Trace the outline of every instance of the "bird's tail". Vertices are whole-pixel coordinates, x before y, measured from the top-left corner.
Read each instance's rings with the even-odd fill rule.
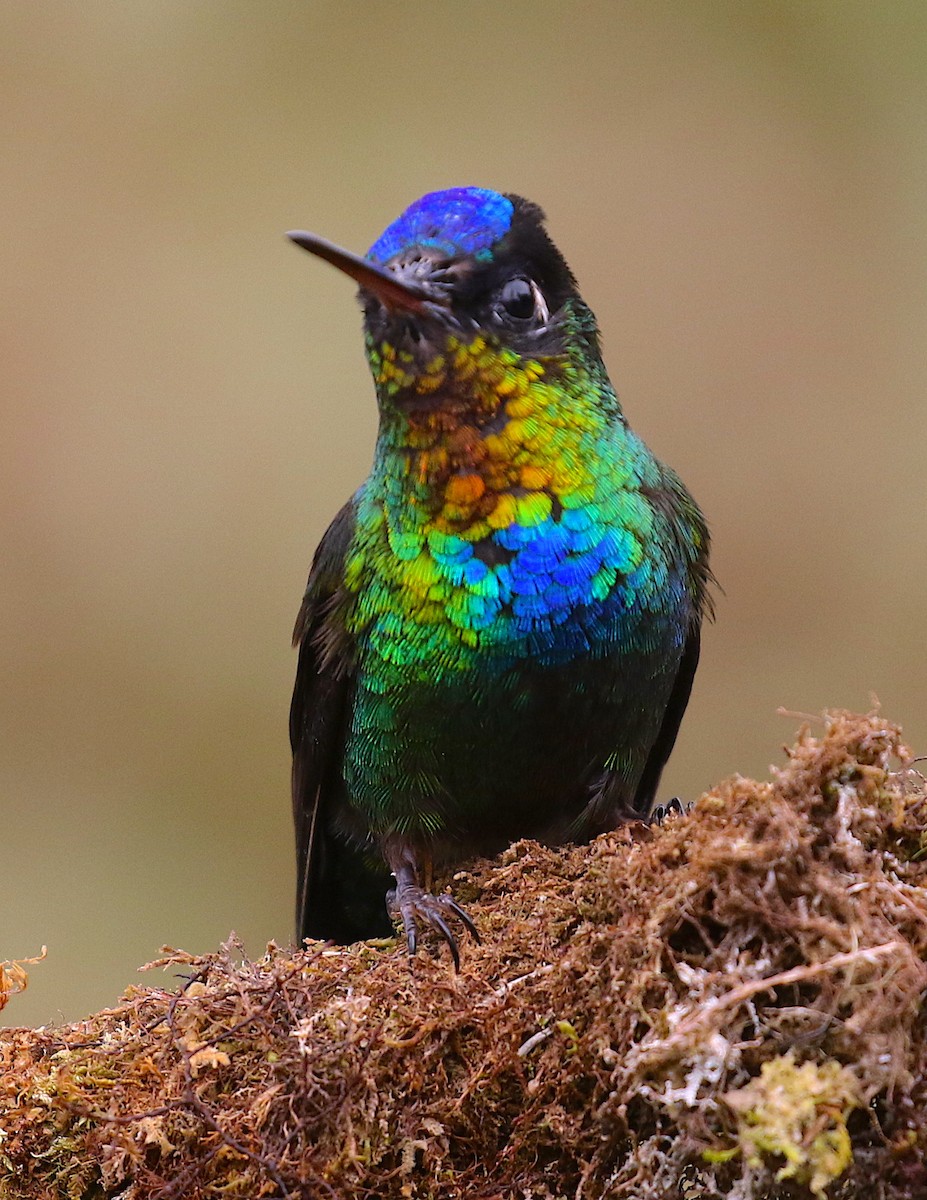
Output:
[[[369,938],[391,936],[393,929],[386,907],[386,896],[392,877],[376,853],[352,844],[324,831],[313,849],[311,869],[300,883],[296,919],[298,941],[310,938],[345,944]]]

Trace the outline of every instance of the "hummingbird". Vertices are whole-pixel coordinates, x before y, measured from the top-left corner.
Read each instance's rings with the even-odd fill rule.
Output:
[[[425,928],[438,932],[459,968],[457,924],[479,940],[473,921],[450,893],[431,891],[433,871],[478,855],[492,856],[520,837],[555,844],[584,840],[649,812],[690,695],[699,655],[701,621],[710,608],[709,535],[705,519],[683,483],[631,430],[602,360],[597,323],[567,263],[547,233],[543,211],[522,197],[470,186],[428,193],[413,203],[361,257],[307,231],[287,234],[297,245],[341,270],[359,286],[365,346],[380,413],[371,473],[333,520],[315,554],[293,636],[300,654],[290,714],[297,863],[297,934],[342,944],[392,933],[391,914],[400,920],[410,955]]]

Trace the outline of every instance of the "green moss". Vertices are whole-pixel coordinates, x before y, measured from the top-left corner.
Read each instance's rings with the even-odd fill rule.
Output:
[[[858,1084],[851,1070],[834,1061],[796,1063],[793,1051],[762,1064],[759,1076],[745,1087],[727,1093],[723,1099],[738,1117],[738,1142],[747,1162],[754,1167],[762,1166],[764,1156],[785,1158],[785,1165],[777,1170],[776,1180],[793,1179],[808,1186],[815,1196],[824,1197],[826,1188],[852,1164],[853,1154],[847,1119],[851,1111],[862,1105]]]

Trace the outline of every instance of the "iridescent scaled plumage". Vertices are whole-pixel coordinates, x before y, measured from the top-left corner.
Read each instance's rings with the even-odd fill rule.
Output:
[[[298,629],[308,661],[294,695],[294,777],[318,782],[318,743],[308,671],[345,678],[338,738],[315,800],[294,782],[297,827],[306,804],[336,844],[382,853],[398,876],[408,861],[411,880],[430,857],[452,861],[472,852],[494,852],[517,836],[557,840],[590,835],[648,807],[684,709],[695,666],[708,570],[706,524],[684,486],[629,429],[599,355],[595,322],[532,205],[480,189],[456,189],[423,197],[377,240],[367,257],[434,294],[441,307],[412,318],[372,299],[366,299],[366,348],[380,405],[380,428],[372,472],[321,547]],[[301,895],[301,928],[318,936],[347,936],[313,923],[310,879]],[[521,314],[537,297],[532,320]]]
[[[615,589],[628,599],[652,573],[642,549],[654,526],[652,512],[639,493],[647,475],[648,459],[636,453],[636,439],[626,435],[615,445],[609,415],[616,412],[616,401],[581,368],[572,371],[557,363],[555,381],[542,361],[520,360],[512,351],[489,346],[481,334],[466,345],[449,338],[446,353],[431,361],[423,374],[402,382],[421,396],[446,388],[449,375],[466,382],[484,426],[462,422],[449,431],[438,418],[415,424],[399,416],[384,441],[370,482],[382,480],[383,490],[360,525],[374,537],[384,533],[392,552],[385,575],[398,591],[403,610],[417,609],[422,623],[459,630],[446,637],[463,651],[509,646],[514,654],[528,652],[522,638],[533,630],[552,631],[585,604],[604,601]],[[397,382],[395,351],[384,345],[370,348],[376,379],[387,395]],[[369,540],[362,536],[348,562],[348,586],[361,577]],[[501,561],[488,563],[474,549],[486,545],[499,548]],[[561,653],[552,634],[542,648],[555,662]],[[403,471],[398,474],[390,468],[395,454],[402,453]],[[475,655],[462,653],[461,668],[472,664]],[[610,466],[605,479],[599,466],[605,456]],[[660,482],[651,469],[651,485]]]
[[[373,262],[384,263],[411,247],[422,248],[439,248],[448,254],[491,255],[492,247],[509,231],[515,207],[510,199],[487,189],[473,188],[456,188],[441,192],[427,194],[412,204],[381,236],[370,249],[367,256]]]
[[[611,385],[579,362],[526,360],[478,334],[466,344],[451,336],[443,350],[416,375],[388,343],[367,347],[382,401],[403,395],[384,421],[372,476],[357,497],[357,532],[345,565],[345,588],[357,598],[346,610],[346,628],[365,647],[355,701],[354,739],[361,761],[349,749],[348,766],[354,796],[368,800],[370,823],[386,832],[398,818],[407,830],[419,822],[431,832],[445,823],[439,806],[412,807],[392,769],[371,768],[371,756],[395,762],[391,731],[406,724],[409,689],[453,689],[455,677],[479,679],[481,688],[525,663],[548,669],[634,647],[637,632],[668,608],[677,610],[686,588],[686,558],[695,559],[701,548],[700,530],[692,528],[690,548],[671,564],[669,554],[679,552],[682,536],[655,509],[646,491],[661,487],[661,470],[641,442],[624,426]],[[473,408],[450,423],[444,410],[427,409],[416,421],[407,414],[410,395],[429,397],[464,384]],[[431,758],[412,730],[397,738]],[[681,652],[686,626],[681,622],[668,640]],[[386,774],[389,788],[375,781]]]

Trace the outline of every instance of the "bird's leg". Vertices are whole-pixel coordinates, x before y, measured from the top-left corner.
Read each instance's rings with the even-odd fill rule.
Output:
[[[452,915],[459,919],[478,944],[480,939],[476,928],[468,914],[448,894],[435,894],[420,887],[418,858],[413,848],[403,841],[393,841],[384,847],[385,856],[396,881],[396,887],[387,894],[387,905],[391,912],[401,917],[410,957],[415,954],[418,946],[418,921],[424,921],[447,942],[457,971],[460,963],[458,944],[445,918]]]
[[[433,856],[426,851],[423,856],[423,865],[424,887],[427,892],[433,892],[434,884],[434,867]]]

